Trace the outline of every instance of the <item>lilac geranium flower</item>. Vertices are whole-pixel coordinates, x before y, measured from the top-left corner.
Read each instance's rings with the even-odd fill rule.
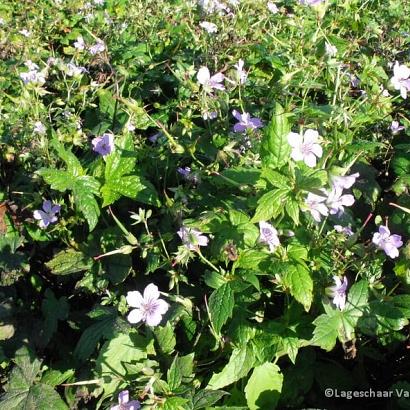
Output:
[[[102,39],[97,39],[96,43],[89,48],[89,50],[90,54],[95,55],[104,52],[106,48],[104,41],[100,40]]]
[[[267,7],[270,12],[274,14],[277,14],[279,11],[278,7],[273,3],[269,1],[267,4]]]
[[[160,293],[157,286],[151,283],[144,290],[143,295],[138,291],[132,291],[127,293],[126,299],[129,306],[135,308],[129,313],[127,318],[130,323],[135,324],[142,321],[151,326],[157,326],[161,321],[163,316],[167,311],[169,307],[168,303],[161,299],[160,298]]]
[[[218,29],[218,27],[213,23],[205,21],[199,23],[199,26],[204,29],[207,33],[211,34],[213,33],[217,33]]]
[[[379,232],[374,233],[372,241],[377,247],[385,252],[389,257],[394,258],[398,257],[399,253],[398,249],[403,245],[402,238],[400,235],[395,234],[391,235],[389,230],[387,226],[379,226]]]
[[[57,222],[58,218],[56,214],[60,212],[61,206],[57,204],[53,204],[50,200],[44,200],[42,210],[35,210],[33,213],[33,217],[37,220],[39,220],[39,226],[44,229],[48,227],[51,224]]]
[[[185,246],[190,250],[197,250],[201,246],[207,246],[208,242],[209,242],[209,238],[204,235],[199,231],[195,229],[182,226],[177,233],[180,238]]]
[[[321,216],[328,216],[329,211],[326,205],[327,195],[326,191],[322,190],[324,195],[319,195],[309,192],[305,202],[307,209],[311,214],[315,221],[320,222],[321,220]]]
[[[118,396],[118,405],[112,406],[110,410],[136,410],[140,409],[141,406],[139,401],[135,400],[129,401],[129,392],[127,390],[121,391]]]
[[[270,224],[266,222],[262,221],[260,222],[259,223],[260,233],[259,238],[259,242],[269,245],[270,252],[274,252],[275,248],[279,246],[281,244],[280,243],[277,230]]]
[[[332,185],[341,189],[348,189],[352,187],[356,181],[356,180],[360,175],[359,173],[355,173],[347,176],[333,176],[331,177]]]
[[[326,205],[330,208],[329,209],[330,214],[335,215],[335,214],[340,215],[344,213],[344,206],[352,206],[355,201],[353,195],[349,194],[342,194],[342,188],[337,186],[333,186],[332,190],[330,192],[326,201]]]
[[[234,132],[238,133],[239,132],[244,132],[249,129],[250,130],[254,130],[263,127],[263,123],[260,119],[255,117],[251,117],[249,113],[244,112],[242,114],[235,110],[233,110],[232,113],[234,117],[239,121],[235,124],[233,128]]]
[[[46,128],[42,122],[38,121],[36,121],[33,128],[33,132],[38,133],[36,134],[44,135],[46,132]]]
[[[183,176],[184,178],[188,178],[188,176],[189,176],[191,172],[191,168],[190,167],[186,167],[182,168],[183,167],[178,167],[177,170],[177,172]]]
[[[343,282],[339,277],[335,276],[333,278],[335,285],[329,288],[329,293],[333,300],[332,300],[334,304],[338,309],[343,310],[344,310],[346,302],[346,293],[348,282],[346,277],[343,278]]]
[[[401,97],[406,100],[407,96],[407,92],[410,91],[410,68],[404,65],[400,65],[396,60],[393,70],[393,76],[390,80],[393,86],[396,90],[400,90]]]
[[[86,46],[84,40],[82,36],[78,36],[75,42],[74,41],[74,46],[77,50],[81,51],[84,50]]]
[[[405,127],[400,125],[398,121],[392,121],[390,128],[391,131],[393,135],[395,135],[401,131],[405,129]]]
[[[317,130],[307,129],[303,136],[297,133],[291,132],[288,135],[288,143],[292,148],[291,157],[296,161],[301,161],[303,160],[306,165],[310,167],[315,167],[316,165],[317,158],[321,158],[323,153],[322,147],[318,144],[319,136]]]
[[[224,81],[225,77],[222,73],[217,73],[212,76],[210,74],[210,70],[206,67],[201,67],[198,71],[197,75],[197,79],[198,81],[204,88],[207,92],[211,92],[213,89],[224,90],[225,90],[224,84],[220,84]]]
[[[92,140],[93,150],[94,151],[103,156],[105,156],[109,154],[114,151],[115,148],[114,143],[114,137],[112,134],[108,133],[104,133],[102,136],[96,137]]]

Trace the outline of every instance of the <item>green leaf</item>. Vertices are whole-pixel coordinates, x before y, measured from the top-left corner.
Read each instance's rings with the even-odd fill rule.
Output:
[[[268,164],[274,168],[279,169],[287,163],[290,157],[291,148],[287,140],[287,137],[290,131],[290,127],[287,119],[287,115],[284,111],[283,107],[278,103],[276,103],[274,112],[273,112],[271,120],[262,141],[261,156],[264,163]]]
[[[258,205],[254,216],[251,221],[252,223],[263,221],[267,221],[278,216],[282,211],[287,198],[289,192],[289,188],[281,188],[265,193],[258,201]]]
[[[211,406],[220,400],[223,396],[227,394],[226,392],[219,390],[199,390],[195,395],[193,398],[193,410],[199,410],[209,406]]]
[[[117,313],[112,309],[104,308],[96,318],[97,322],[88,327],[82,334],[74,350],[74,356],[83,361],[87,359],[92,354],[101,338],[108,338],[112,337],[116,329],[117,325],[121,325],[118,321]],[[93,315],[93,310],[89,315]]]
[[[182,374],[180,368],[178,364],[178,357],[176,356],[169,369],[167,372],[167,380],[170,390],[173,391],[178,388],[181,384],[182,380]]]
[[[50,145],[55,149],[59,157],[65,162],[67,166],[67,170],[69,174],[75,177],[83,175],[84,173],[83,169],[77,157],[69,150],[65,149],[64,145],[55,138],[52,140]]]
[[[99,191],[99,185],[98,181],[94,178],[89,176],[83,176],[76,179],[75,184],[73,187],[74,200],[76,204],[79,209],[83,214],[88,223],[90,231],[94,229],[97,224],[100,213],[100,209],[98,204],[93,195],[98,195]]]
[[[53,189],[58,191],[63,192],[71,188],[73,184],[74,180],[73,176],[65,170],[42,168],[35,172],[40,175],[51,187]]]
[[[318,346],[327,351],[332,350],[335,346],[340,326],[342,325],[341,317],[337,315],[330,316],[326,314],[322,314],[314,320],[313,324],[316,326],[314,332],[312,340],[312,344]]]
[[[290,183],[289,179],[280,173],[272,169],[268,168],[264,168],[262,169],[261,178],[262,178],[268,181],[273,187],[278,188],[289,188]]]
[[[283,278],[285,285],[289,287],[291,293],[294,298],[303,305],[306,311],[309,311],[313,298],[313,282],[311,277],[307,268],[300,264],[295,265],[290,265],[286,271]]]
[[[102,386],[104,393],[100,401],[111,395],[116,391],[126,387],[127,385],[124,379],[127,373],[123,363],[137,362],[147,358],[147,347],[148,343],[146,339],[139,335],[134,333],[127,334],[121,333],[109,341],[106,342],[101,349],[98,357],[96,361],[96,372],[98,376],[102,381]]]
[[[66,370],[63,372],[59,370],[54,369],[50,369],[43,374],[41,381],[41,383],[50,385],[50,386],[54,387],[59,385],[63,383],[70,378],[75,375],[75,371],[74,369],[70,369]]]
[[[264,363],[254,369],[245,388],[245,393],[248,406],[250,410],[267,409],[275,409],[279,399],[282,388],[283,380],[283,376],[280,371],[279,367],[272,363]]]
[[[155,336],[160,349],[163,354],[169,354],[173,352],[176,344],[176,340],[174,330],[168,321],[164,327],[157,326],[154,331]]]
[[[288,198],[286,202],[285,207],[286,212],[293,221],[294,221],[295,225],[299,225],[299,207],[298,203],[295,199],[291,198]]]
[[[211,295],[209,299],[209,311],[210,319],[212,323],[214,330],[219,334],[222,327],[226,322],[232,315],[234,304],[234,294],[231,287],[229,283],[225,283],[214,291]]]
[[[63,296],[57,300],[54,294],[49,288],[45,292],[45,297],[42,303],[42,311],[45,318],[44,327],[44,332],[41,339],[42,341],[42,345],[46,346],[51,337],[57,329],[58,320],[64,320],[67,318],[69,310],[69,305],[66,297]]]
[[[79,272],[90,269],[92,267],[93,263],[92,259],[88,257],[81,252],[72,249],[69,249],[58,252],[53,258],[53,259],[45,263],[52,273],[56,275],[68,275],[74,273]]]
[[[251,345],[247,344],[247,345],[234,349],[228,363],[220,373],[214,373],[209,382],[207,389],[217,390],[229,385],[247,375],[254,365],[255,361],[254,351]]]

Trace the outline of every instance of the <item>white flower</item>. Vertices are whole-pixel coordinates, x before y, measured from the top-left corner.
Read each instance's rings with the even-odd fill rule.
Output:
[[[406,100],[407,96],[407,91],[410,91],[410,69],[404,65],[400,65],[396,60],[393,70],[393,76],[391,79],[392,84],[396,90],[400,90],[401,97]]]
[[[31,70],[27,72],[20,73],[19,77],[23,80],[24,84],[37,84],[41,85],[45,83],[45,74],[36,70]]]
[[[341,215],[344,211],[344,206],[352,206],[355,201],[353,195],[349,194],[342,195],[342,187],[333,186],[332,190],[330,192],[326,201],[326,205],[329,207],[329,211],[332,215],[336,214]]]
[[[97,42],[92,46],[89,49],[90,54],[95,55],[104,52],[106,48],[105,44],[102,40],[98,39],[97,38]]]
[[[267,4],[267,7],[270,12],[274,14],[277,14],[279,11],[278,7],[273,3],[269,1]]]
[[[126,125],[126,129],[130,132],[136,131],[135,130],[136,128],[133,122],[132,121],[128,121]]]
[[[39,134],[42,135],[46,133],[46,128],[43,123],[42,123],[39,121],[36,122],[35,123],[33,129],[34,132]]]
[[[405,129],[405,127],[400,125],[398,121],[392,121],[390,128],[391,131],[393,135],[395,135],[401,131]]]
[[[213,23],[205,21],[199,23],[200,27],[204,29],[206,31],[211,34],[212,33],[217,33],[218,29],[218,27]]]
[[[297,133],[291,132],[288,135],[288,142],[292,148],[291,157],[296,161],[301,161],[303,160],[306,165],[310,167],[316,167],[316,157],[321,158],[323,153],[322,147],[318,143],[319,135],[317,131],[311,129],[307,129],[303,136]]]
[[[359,173],[355,173],[347,176],[333,176],[331,177],[332,185],[343,189],[348,189],[352,187],[356,181],[356,180],[360,175]]]
[[[259,224],[260,231],[259,240],[262,243],[269,245],[270,252],[274,252],[275,248],[279,246],[280,242],[278,237],[278,233],[276,229],[270,224],[266,222],[262,221]]]
[[[76,49],[81,51],[84,50],[86,45],[85,44],[84,40],[82,36],[78,36],[75,42],[74,41],[74,46]]]
[[[244,61],[241,59],[239,59],[238,63],[234,65],[237,71],[237,76],[240,84],[244,84],[246,82],[247,78],[247,72],[243,70],[244,65]]]
[[[23,64],[30,70],[39,70],[39,66],[31,61],[32,60],[28,60]]]
[[[329,292],[331,296],[332,298],[333,296],[333,302],[336,307],[341,310],[344,310],[346,302],[346,292],[348,283],[346,277],[343,278],[343,283],[340,278],[334,275],[333,279],[335,283],[335,285],[334,286],[329,288]]]
[[[218,115],[216,111],[210,111],[212,112],[207,111],[202,114],[202,118],[205,120],[211,120],[217,118],[217,114]]]
[[[5,24],[5,20],[4,19],[0,17],[0,26],[1,26]]]
[[[336,55],[338,50],[337,49],[336,47],[331,44],[327,42],[325,44],[325,53],[330,57],[332,57]]]
[[[167,311],[169,307],[168,303],[161,299],[159,299],[160,295],[157,286],[151,283],[144,290],[143,296],[139,291],[134,291],[128,292],[126,298],[128,305],[134,308],[129,314],[127,318],[130,323],[134,324],[142,321],[151,326],[157,326],[161,321],[163,316]]]
[[[195,229],[182,226],[177,233],[181,240],[184,245],[190,250],[197,250],[201,246],[208,246],[209,238],[204,235],[199,231]]]
[[[224,84],[220,84],[224,81],[225,76],[221,73],[217,73],[212,76],[210,74],[210,70],[206,67],[201,67],[198,71],[197,75],[197,79],[199,83],[203,86],[205,90],[209,92],[213,89],[225,90]]]
[[[68,63],[66,67],[66,71],[67,75],[71,77],[75,77],[79,76],[85,72],[86,72],[86,68],[77,66],[73,63]]]
[[[95,5],[101,5],[99,6],[104,5],[104,0],[93,0]]]
[[[305,201],[305,205],[307,206],[307,210],[311,213],[312,216],[315,221],[320,222],[321,220],[321,215],[328,217],[329,211],[326,205],[327,195],[329,194],[325,190],[321,190],[323,196],[319,195],[309,192],[307,197]]]
[[[31,32],[26,29],[23,29],[19,31],[19,33],[27,38],[31,36]]]

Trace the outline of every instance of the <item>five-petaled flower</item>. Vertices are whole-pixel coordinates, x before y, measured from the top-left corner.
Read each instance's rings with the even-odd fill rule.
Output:
[[[275,248],[279,246],[280,242],[278,237],[278,233],[276,229],[270,224],[266,222],[262,221],[260,222],[259,223],[260,233],[259,238],[259,242],[269,245],[270,252],[274,252]]]
[[[58,218],[56,214],[60,212],[61,206],[57,204],[53,204],[50,200],[45,200],[43,203],[42,210],[35,210],[33,213],[33,217],[37,220],[39,220],[39,226],[44,229],[48,227],[52,223],[57,222]]]
[[[167,311],[169,307],[168,303],[161,299],[160,298],[160,293],[157,286],[151,283],[144,290],[143,295],[138,291],[131,291],[127,293],[126,299],[129,306],[136,309],[131,310],[127,318],[130,323],[135,324],[142,321],[151,326],[157,326],[161,321],[163,316]]]
[[[400,90],[401,97],[406,100],[407,96],[407,92],[410,91],[410,68],[404,65],[400,65],[396,60],[393,70],[393,76],[390,80],[393,86],[396,90]]]
[[[201,233],[201,232],[195,229],[182,226],[177,233],[180,238],[185,246],[190,250],[197,250],[201,246],[208,246],[209,238]]]
[[[398,249],[403,245],[402,238],[400,235],[394,234],[391,235],[389,230],[387,226],[379,226],[379,232],[374,233],[372,241],[377,247],[385,252],[389,257],[394,258],[398,257],[399,253]]]
[[[225,90],[225,86],[221,83],[223,82],[225,78],[223,74],[221,73],[217,73],[212,76],[211,77],[210,72],[208,68],[204,66],[199,69],[197,73],[197,79],[199,83],[203,86],[205,91],[210,92],[214,89],[223,90]]]
[[[115,146],[114,145],[114,137],[112,134],[108,133],[104,133],[102,136],[96,137],[92,140],[93,150],[99,154],[103,156],[105,156],[109,154],[114,151]]]
[[[333,298],[333,302],[336,307],[341,310],[344,310],[346,302],[346,292],[348,283],[346,275],[343,279],[343,282],[338,276],[334,276],[333,279],[335,283],[335,285],[329,288],[329,292],[331,297]]]
[[[305,201],[305,205],[315,221],[320,222],[321,220],[321,215],[328,217],[329,211],[326,205],[327,195],[326,191],[322,190],[324,195],[319,195],[309,192]]]
[[[331,177],[332,185],[339,188],[344,189],[348,189],[352,187],[356,181],[356,180],[360,175],[359,173],[355,173],[350,175],[344,176],[333,176]]]
[[[400,124],[399,122],[394,120],[391,124],[390,129],[393,135],[395,135],[399,133],[401,131],[405,129],[405,127],[401,125]]]
[[[137,400],[133,400],[129,401],[129,392],[126,390],[123,391],[118,394],[118,405],[112,406],[110,410],[136,410],[140,409],[141,406],[139,401]]]
[[[344,213],[344,206],[352,206],[355,201],[353,195],[349,194],[342,194],[342,188],[338,186],[334,186],[328,195],[326,202],[329,209],[330,214],[335,215],[335,214],[340,215]]]
[[[246,131],[247,130],[254,130],[263,127],[263,123],[260,119],[255,117],[251,117],[249,113],[244,112],[242,114],[235,110],[232,111],[233,116],[239,121],[234,125],[233,129],[235,133],[241,132],[241,133]]]
[[[318,144],[319,136],[317,130],[307,129],[303,136],[297,133],[291,132],[288,135],[288,142],[292,148],[291,155],[292,159],[296,161],[301,161],[303,160],[306,165],[310,167],[315,167],[316,165],[317,158],[321,158],[323,153],[322,147]]]

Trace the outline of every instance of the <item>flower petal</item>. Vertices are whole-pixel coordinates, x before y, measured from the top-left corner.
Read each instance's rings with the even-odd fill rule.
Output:
[[[303,142],[303,138],[300,134],[292,132],[290,132],[287,136],[287,138],[289,145],[295,148],[301,146]]]
[[[305,155],[303,159],[304,159],[304,163],[308,166],[312,168],[316,166],[316,157],[313,153],[309,153]]]
[[[51,210],[52,206],[52,202],[49,200],[45,200],[43,203],[43,210],[47,213],[49,213]]]
[[[141,308],[144,303],[144,300],[140,292],[138,291],[131,291],[127,293],[126,300],[128,305],[132,307],[139,308]]]
[[[158,299],[156,303],[156,312],[162,315],[164,314],[168,311],[169,307],[168,303],[165,301],[161,299]]]
[[[162,315],[157,311],[152,312],[154,313],[148,313],[146,319],[146,323],[150,326],[156,326],[160,323],[162,319]]]
[[[148,285],[147,286],[144,291],[144,300],[145,302],[159,299],[160,295],[158,288],[155,284],[152,283]]]
[[[308,129],[307,129],[304,134],[303,139],[304,143],[316,143],[318,139],[319,135],[319,134],[316,130]]]
[[[127,390],[123,390],[125,391],[120,392],[118,396],[118,400],[119,404],[123,404],[128,403],[129,399],[129,391]]]
[[[139,309],[132,309],[128,315],[127,319],[130,323],[134,324],[138,323],[143,320],[143,311]]]
[[[209,81],[210,77],[210,73],[208,68],[206,67],[201,67],[198,71],[197,75],[197,79],[200,84],[204,85]]]

